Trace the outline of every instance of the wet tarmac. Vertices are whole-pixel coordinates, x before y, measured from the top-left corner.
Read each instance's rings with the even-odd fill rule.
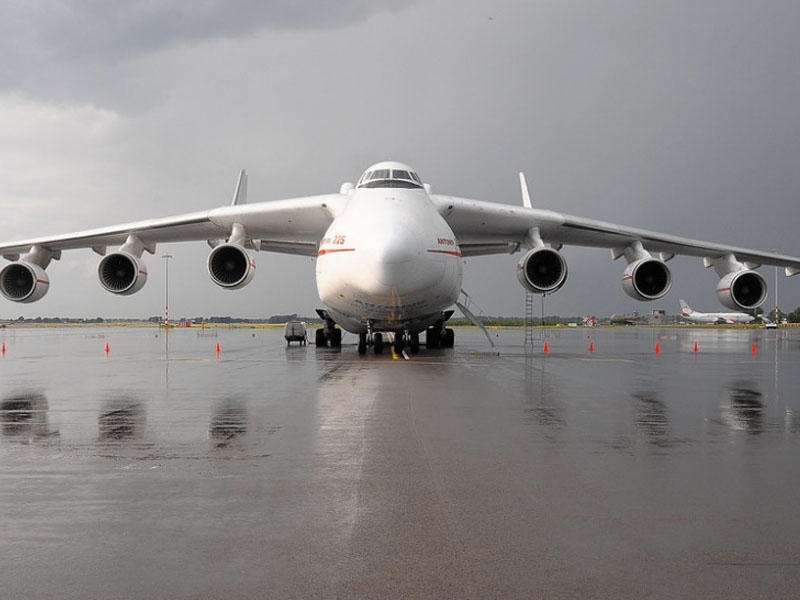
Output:
[[[457,330],[455,350],[424,351],[407,361],[387,355],[359,357],[352,338],[340,352],[285,345],[281,330],[172,330],[167,338],[151,328],[0,329],[6,352],[0,359],[0,598],[555,598],[798,597],[800,588],[800,331],[705,329],[554,329],[538,333],[535,348],[526,354],[521,330],[494,331],[495,351],[478,330]]]

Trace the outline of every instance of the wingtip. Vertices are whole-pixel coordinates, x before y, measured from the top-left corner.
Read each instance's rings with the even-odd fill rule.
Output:
[[[526,208],[532,208],[532,204],[525,176],[523,172],[519,172],[519,176],[520,184],[522,199],[523,206]]]
[[[247,203],[247,176],[246,169],[241,169],[239,175],[231,204],[233,206],[239,205]]]

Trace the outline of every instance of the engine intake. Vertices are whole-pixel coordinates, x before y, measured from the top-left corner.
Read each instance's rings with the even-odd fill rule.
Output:
[[[38,265],[22,261],[17,261],[5,266],[0,273],[0,292],[5,298],[15,302],[28,303],[41,299],[47,292],[49,288],[49,279],[44,269]]]
[[[750,270],[740,270],[728,274],[721,278],[716,289],[718,300],[726,307],[732,310],[749,310],[760,306],[766,298],[767,292],[767,285],[763,277],[757,272]]]
[[[130,295],[140,290],[147,281],[147,270],[144,264],[133,254],[123,251],[119,251],[107,255],[100,262],[98,268],[98,277],[103,288],[112,293],[122,295]]]
[[[630,263],[625,269],[622,280],[623,290],[631,297],[638,300],[647,301],[661,298],[668,292],[671,286],[671,272],[663,261],[651,257],[640,259]]]
[[[561,254],[552,248],[533,248],[519,262],[517,268],[517,277],[521,284],[528,290],[534,293],[542,294],[555,292],[562,287],[566,280],[567,274],[567,263]]]
[[[207,270],[212,280],[218,285],[227,289],[238,289],[248,284],[252,279],[255,273],[255,263],[245,248],[237,244],[226,243],[218,246],[212,250],[207,259]]]

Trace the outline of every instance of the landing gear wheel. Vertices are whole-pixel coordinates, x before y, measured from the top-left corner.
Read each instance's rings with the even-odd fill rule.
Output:
[[[446,328],[443,335],[441,343],[442,347],[447,348],[454,348],[454,330],[450,328]]]
[[[419,339],[419,333],[412,333],[410,337],[410,350],[412,354],[418,354],[420,346]]]
[[[394,349],[396,354],[401,354],[404,348],[404,332],[400,331],[396,332],[394,340]]]
[[[426,336],[425,341],[427,349],[436,349],[440,347],[441,338],[440,333],[440,328],[433,326],[435,327],[428,327],[426,331]]]
[[[342,330],[338,328],[334,328],[331,335],[330,344],[332,348],[340,348],[342,339]]]
[[[382,354],[383,350],[383,338],[381,333],[375,333],[373,339],[374,346],[374,350],[375,354]]]
[[[327,342],[325,338],[325,334],[324,329],[320,328],[315,331],[315,343],[317,347],[327,347]]]
[[[367,348],[367,336],[366,332],[361,332],[363,333],[359,333],[358,352],[359,355],[363,355],[366,354]]]

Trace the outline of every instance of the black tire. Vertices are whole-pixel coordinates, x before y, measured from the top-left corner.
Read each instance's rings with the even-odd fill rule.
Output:
[[[438,327],[429,327],[426,331],[426,347],[429,349],[436,349],[440,347],[440,331]]]
[[[334,328],[332,333],[331,340],[331,348],[340,348],[342,341],[342,330],[338,328]]]
[[[450,328],[446,328],[444,334],[442,341],[442,346],[445,348],[454,348],[454,330]]]
[[[373,338],[374,346],[374,350],[375,354],[382,354],[383,350],[383,338],[381,333],[375,333]]]
[[[410,341],[410,350],[412,354],[418,354],[420,348],[419,335],[418,333],[412,333]]]
[[[317,347],[327,347],[327,342],[325,338],[325,334],[324,329],[320,328],[316,330],[315,337],[315,343]]]
[[[359,333],[358,352],[359,355],[363,355],[366,354],[367,348],[367,340],[366,333]]]
[[[394,349],[397,354],[401,354],[404,348],[404,336],[403,332],[396,332],[394,340]]]

